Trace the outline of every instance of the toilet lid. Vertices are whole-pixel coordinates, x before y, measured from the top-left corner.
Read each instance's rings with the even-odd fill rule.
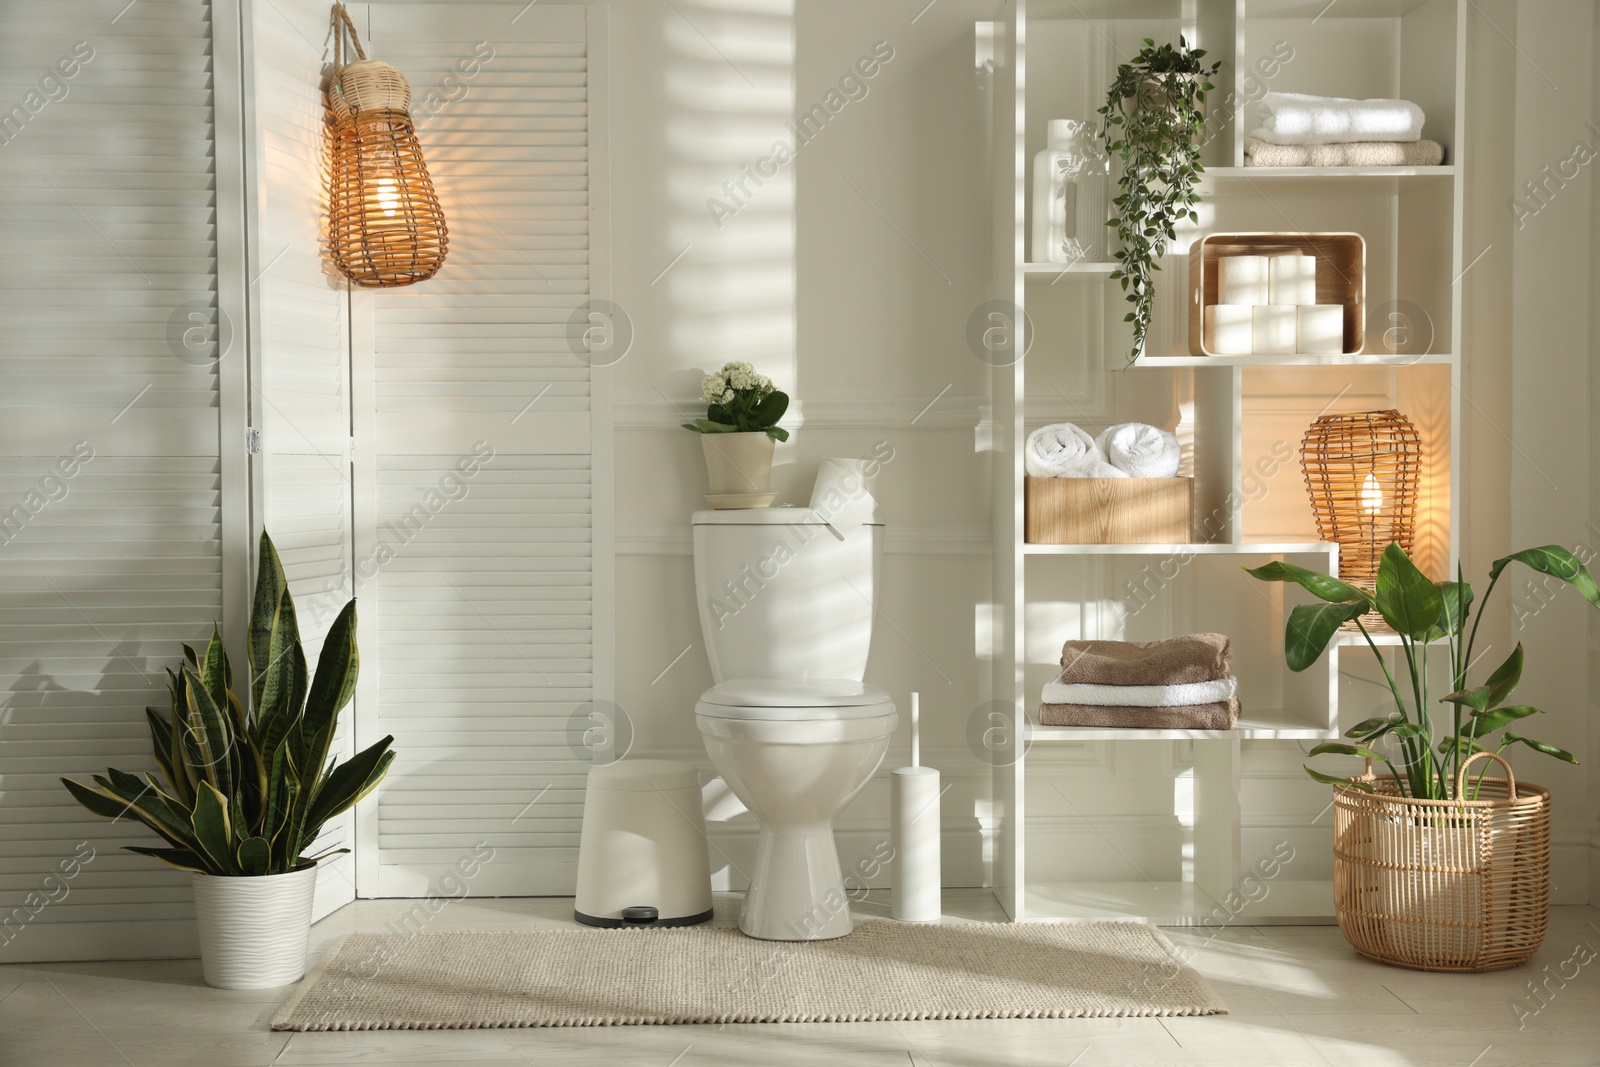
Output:
[[[716,717],[779,720],[825,720],[867,718],[893,712],[894,706],[888,693],[880,688],[855,681],[822,679],[804,680],[740,679],[721,683],[703,693],[696,710],[700,714]]]

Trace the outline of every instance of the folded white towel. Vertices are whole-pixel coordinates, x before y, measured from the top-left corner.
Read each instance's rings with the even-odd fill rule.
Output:
[[[1110,478],[1128,477],[1125,472],[1112,466],[1092,436],[1073,423],[1057,423],[1036,429],[1028,437],[1025,449],[1025,472],[1032,477]]]
[[[1177,707],[1225,702],[1237,694],[1237,678],[1231,676],[1225,679],[1170,685],[1112,685],[1079,683],[1065,684],[1054,680],[1043,687],[1042,702],[1046,704],[1065,704],[1138,708]]]
[[[1419,105],[1406,100],[1384,99],[1361,100],[1269,92],[1261,100],[1262,125],[1248,136],[1276,145],[1305,145],[1362,142],[1413,142],[1421,139],[1425,116]]]
[[[1167,478],[1176,476],[1181,458],[1179,442],[1173,434],[1155,427],[1140,423],[1125,423],[1113,426],[1103,432],[1095,442],[1110,464],[1130,477],[1147,478]]]

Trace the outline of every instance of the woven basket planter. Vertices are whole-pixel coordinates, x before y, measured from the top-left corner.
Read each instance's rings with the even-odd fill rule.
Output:
[[[1417,800],[1399,796],[1393,781],[1365,774],[1376,794],[1347,787],[1335,787],[1334,895],[1340,929],[1353,947],[1364,956],[1393,965],[1429,971],[1482,972],[1518,966],[1534,954],[1545,936],[1548,921],[1551,812],[1550,791],[1540,786],[1516,782],[1508,763],[1493,753],[1479,753],[1464,761],[1457,775],[1456,796],[1461,798],[1468,765],[1481,758],[1495,759],[1505,768],[1506,778],[1482,778],[1481,786],[1467,785],[1471,798],[1443,801]]]

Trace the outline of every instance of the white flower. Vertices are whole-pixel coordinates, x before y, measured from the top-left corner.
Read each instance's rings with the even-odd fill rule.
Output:
[[[722,369],[730,386],[735,389],[741,391],[748,390],[754,387],[757,376],[751,364],[740,362],[730,362]]]
[[[704,377],[702,381],[702,399],[708,403],[716,403],[721,401],[728,387],[726,382],[721,374],[711,374]]]
[[[735,398],[736,394],[733,389],[728,389],[723,394],[721,399],[723,404],[731,403]]]

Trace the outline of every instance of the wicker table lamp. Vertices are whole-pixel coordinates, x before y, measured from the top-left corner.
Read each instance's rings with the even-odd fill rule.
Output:
[[[1301,462],[1321,540],[1340,544],[1339,578],[1366,589],[1373,588],[1382,552],[1391,543],[1398,543],[1409,555],[1413,549],[1420,469],[1420,437],[1414,426],[1401,412],[1391,410],[1319,416],[1308,429],[1301,444]]]
[[[410,87],[403,75],[390,64],[367,58],[343,4],[333,5],[335,74],[326,95],[330,121],[329,249],[335,264],[344,275],[363,287],[402,287],[432,277],[442,267],[447,251],[447,233],[444,216],[425,164],[409,111]],[[347,33],[358,59],[344,64],[343,42]]]

